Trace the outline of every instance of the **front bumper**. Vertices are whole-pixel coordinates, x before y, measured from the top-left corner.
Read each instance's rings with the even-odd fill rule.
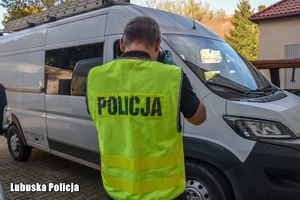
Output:
[[[262,200],[275,200],[279,199],[300,200],[300,139],[260,139],[255,145],[247,158],[243,163],[225,171],[225,172],[232,184],[237,200],[251,200],[255,199]]]

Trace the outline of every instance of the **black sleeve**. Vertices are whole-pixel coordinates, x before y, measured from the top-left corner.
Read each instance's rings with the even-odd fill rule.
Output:
[[[180,110],[186,119],[187,118],[191,118],[196,112],[200,104],[200,101],[194,92],[190,82],[186,74],[183,71],[183,76],[181,92],[180,106]]]

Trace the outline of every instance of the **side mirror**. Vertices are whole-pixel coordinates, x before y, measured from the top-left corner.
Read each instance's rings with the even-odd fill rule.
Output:
[[[0,200],[7,200],[5,192],[1,183],[0,184]]]
[[[7,101],[6,94],[4,86],[0,83],[0,135],[3,134],[4,131],[7,130],[7,129],[11,123],[12,118],[11,115],[11,111],[9,107],[7,105]]]
[[[2,130],[7,130],[12,121],[11,122],[12,118],[11,113],[11,109],[7,106],[5,106],[3,110],[3,117]]]

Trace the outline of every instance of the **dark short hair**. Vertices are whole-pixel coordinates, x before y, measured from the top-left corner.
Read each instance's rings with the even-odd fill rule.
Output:
[[[142,43],[147,47],[153,47],[158,39],[161,38],[161,34],[159,26],[157,22],[152,18],[144,16],[139,16],[132,19],[125,25],[122,36],[125,46],[129,46],[132,43],[138,41],[136,42]]]

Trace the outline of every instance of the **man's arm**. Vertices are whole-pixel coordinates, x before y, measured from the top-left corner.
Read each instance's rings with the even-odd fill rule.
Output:
[[[206,119],[206,108],[201,99],[199,97],[200,103],[196,112],[191,118],[186,118],[189,122],[195,125],[199,125],[205,121]]]
[[[205,121],[206,119],[206,109],[204,104],[202,100],[196,96],[196,95],[193,91],[193,89],[189,80],[185,73],[183,73],[183,80],[181,93],[180,110],[183,114],[186,119],[191,123],[195,125],[199,125]]]
[[[189,80],[185,73],[183,71],[183,79],[181,91],[180,110],[183,114],[186,119],[191,123],[195,125],[199,125],[205,121],[206,119],[206,109],[204,104],[202,100],[198,97],[196,95],[193,91],[193,89]],[[171,52],[168,50],[164,50],[166,51],[160,51],[159,54],[160,59],[157,60],[166,64],[175,65],[172,56]]]

